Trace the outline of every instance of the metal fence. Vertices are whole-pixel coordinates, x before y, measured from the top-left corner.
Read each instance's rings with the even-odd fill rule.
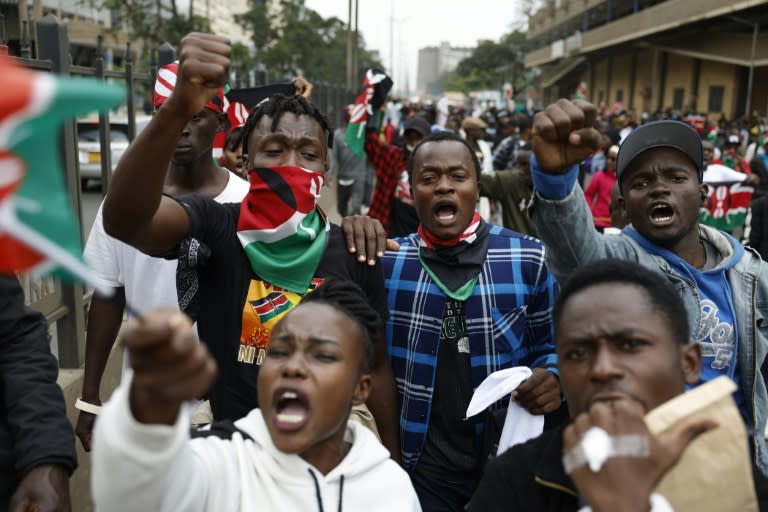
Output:
[[[145,91],[151,91],[157,68],[175,60],[175,49],[167,43],[150,52],[150,70],[146,72],[135,72],[130,41],[125,50],[124,70],[108,70],[100,36],[98,40],[97,58],[93,67],[71,65],[70,48],[66,25],[50,14],[36,22],[36,43],[37,55],[33,57],[27,22],[22,23],[20,56],[13,59],[18,63],[31,69],[67,76],[84,76],[124,83],[127,91],[127,108],[128,138],[132,141],[136,134],[136,113],[137,84],[146,83]],[[24,274],[18,277],[24,290],[27,304],[43,313],[48,321],[52,338],[52,350],[57,354],[61,368],[79,368],[84,362],[86,321],[90,295],[81,284],[66,283],[47,277],[42,278]],[[78,144],[76,120],[64,124],[60,137],[58,149],[62,156],[66,187],[75,216],[81,222],[82,214],[81,179],[78,154]],[[341,85],[314,82],[313,102],[339,127],[342,119],[342,107],[355,99],[353,93]],[[99,113],[99,137],[102,192],[106,194],[112,171],[110,140],[110,113]],[[248,73],[248,80],[236,76],[236,87],[258,85],[254,73]],[[8,50],[2,38],[5,33],[4,22],[0,16],[0,51]],[[80,229],[81,239],[85,230],[81,224]]]

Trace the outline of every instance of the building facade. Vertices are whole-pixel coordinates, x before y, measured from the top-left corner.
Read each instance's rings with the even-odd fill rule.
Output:
[[[438,95],[441,91],[436,88],[436,83],[439,77],[444,73],[455,70],[461,60],[470,56],[475,48],[459,47],[451,47],[449,42],[443,42],[438,46],[428,47],[420,49],[418,53],[417,84],[417,94],[422,96],[427,95]]]
[[[768,0],[627,0],[548,0],[529,20],[527,37],[531,50],[525,55],[525,66],[541,68],[538,84],[539,99],[542,104],[564,97],[582,96],[607,111],[631,110],[639,114],[670,110],[699,113],[715,118],[723,114],[730,119],[742,116],[748,111],[765,115],[768,110],[768,33],[759,31],[768,24]]]

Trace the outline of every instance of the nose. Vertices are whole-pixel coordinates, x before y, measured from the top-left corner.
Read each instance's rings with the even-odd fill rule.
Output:
[[[667,181],[660,176],[656,176],[649,185],[650,193],[655,196],[658,195],[664,195],[669,193],[669,189]]]
[[[299,152],[294,150],[286,150],[283,154],[283,160],[280,165],[291,166],[300,166],[299,156],[300,156]]]
[[[296,351],[286,358],[283,365],[282,372],[283,377],[290,378],[302,378],[306,377],[306,366],[304,358],[301,354]]]
[[[441,174],[438,179],[436,186],[436,191],[440,193],[447,193],[453,191],[453,184],[451,178],[446,174]]]
[[[607,381],[617,379],[623,377],[623,371],[618,358],[609,347],[599,347],[595,354],[590,376],[591,380],[596,381]]]

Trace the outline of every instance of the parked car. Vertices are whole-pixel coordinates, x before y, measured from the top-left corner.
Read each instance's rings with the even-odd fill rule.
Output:
[[[88,180],[101,180],[101,151],[99,139],[99,121],[96,119],[81,120],[77,122],[80,177],[84,186]],[[111,164],[113,172],[129,144],[128,129],[128,119],[110,119],[110,134]],[[146,116],[136,116],[136,135],[144,128],[152,117]]]

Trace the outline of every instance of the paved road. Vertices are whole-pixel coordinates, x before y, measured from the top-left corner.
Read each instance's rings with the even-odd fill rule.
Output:
[[[84,228],[84,239],[86,241],[99,206],[101,204],[103,197],[97,182],[91,181],[88,189],[83,191],[81,196],[82,208],[82,224]],[[324,187],[320,203],[321,207],[327,212],[331,221],[338,224],[341,220],[336,208],[336,188]]]

